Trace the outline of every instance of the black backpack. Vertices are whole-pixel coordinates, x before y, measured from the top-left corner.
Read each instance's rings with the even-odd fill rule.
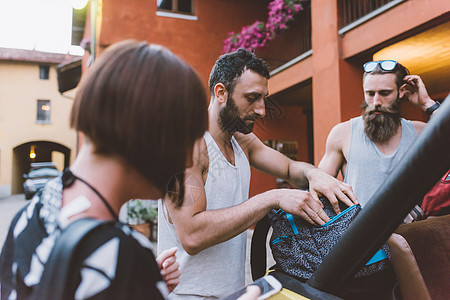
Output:
[[[325,198],[321,196],[321,200],[324,205],[324,210],[329,216],[331,220],[322,226],[314,226],[299,217],[292,215],[281,210],[275,210],[268,214],[273,230],[270,243],[273,256],[279,268],[288,274],[305,281],[309,279],[322,262],[323,259],[335,245],[353,220],[354,220],[362,208],[358,205],[354,205],[348,208],[341,206],[342,211],[338,216],[334,211],[329,201]],[[390,254],[386,242],[372,259],[354,276],[357,278],[368,276],[375,274],[386,269],[390,266]]]
[[[40,281],[32,295],[32,299],[40,300],[43,299],[52,299],[56,300],[63,299],[73,299],[75,290],[77,286],[75,283],[77,274],[73,272],[82,261],[100,245],[112,237],[108,234],[99,236],[94,234],[106,228],[114,226],[114,221],[102,221],[97,219],[87,218],[83,218],[71,222],[61,233],[57,239],[48,259]],[[94,239],[89,237],[96,235]]]

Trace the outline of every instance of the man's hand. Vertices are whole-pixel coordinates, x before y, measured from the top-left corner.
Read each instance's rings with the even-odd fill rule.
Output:
[[[404,81],[407,82],[400,87],[400,92],[403,92],[405,97],[407,97],[408,101],[422,109],[424,111],[436,102],[430,98],[427,91],[425,86],[422,80],[419,76],[415,75],[408,75],[404,77]]]
[[[276,209],[280,208],[286,212],[301,217],[306,221],[314,225],[322,225],[329,221],[330,219],[323,209],[323,205],[320,200],[314,199],[310,193],[304,190],[292,189],[274,189],[263,193],[265,197],[269,197],[272,199],[276,199],[274,208]]]
[[[175,247],[170,249],[164,250],[156,259],[157,264],[161,271],[161,273],[168,288],[169,292],[172,292],[179,283],[179,278],[181,274],[179,268],[179,264],[176,260],[176,256],[177,248]]]
[[[353,191],[351,186],[345,183],[340,181],[328,174],[324,171],[320,169],[314,168],[307,171],[307,177],[309,181],[309,190],[311,195],[315,200],[320,202],[319,197],[324,195],[329,201],[333,207],[334,211],[338,214],[340,211],[338,200],[342,202],[348,206],[351,206],[358,203],[357,199]]]

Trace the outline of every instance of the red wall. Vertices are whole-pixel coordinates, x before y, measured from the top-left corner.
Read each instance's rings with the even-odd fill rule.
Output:
[[[218,57],[222,54],[223,42],[229,31],[240,32],[242,26],[249,25],[258,19],[264,21],[267,17],[267,6],[270,1],[264,0],[229,0],[225,1],[221,0],[195,1],[195,15],[199,17],[197,21],[158,16],[156,14],[156,0],[103,0],[102,11],[101,29],[99,43],[103,48],[119,40],[131,38],[157,43],[165,46],[186,61],[198,71],[206,87],[211,69]]]
[[[270,78],[269,85],[271,94],[279,92],[311,78],[313,86],[314,150],[315,163],[319,162],[323,155],[327,136],[332,127],[338,123],[360,114],[360,104],[363,100],[362,85],[362,63],[371,59],[375,47],[390,39],[422,24],[444,12],[446,1],[434,1],[432,5],[428,5],[426,0],[406,1],[384,14],[361,25],[342,36],[338,35],[337,0],[315,0],[311,2],[313,55]],[[250,25],[256,20],[266,21],[267,15],[267,6],[270,0],[195,0],[195,11],[198,21],[156,16],[156,0],[103,0],[99,15],[99,45],[101,49],[117,41],[131,38],[148,41],[166,46],[196,69],[206,86],[211,68],[222,51],[223,41],[230,31],[239,32],[242,26]],[[301,107],[284,107],[282,119],[260,121],[254,132],[263,140],[296,140],[299,146],[298,159],[302,161],[308,161],[307,145],[306,120]],[[250,193],[252,195],[276,187],[274,178],[253,170]],[[259,52],[273,59],[279,58],[283,61],[294,54],[285,52],[278,42],[275,48]],[[404,115],[409,119],[426,120],[426,116],[416,109],[406,104],[403,108]],[[291,44],[295,39],[288,35],[279,39]],[[388,20],[403,20],[394,26]]]
[[[307,121],[302,108],[298,106],[281,106],[282,112],[279,118],[269,120],[269,119],[258,120],[254,132],[262,141],[267,140],[293,140],[298,142],[298,154],[297,159],[301,161],[308,161],[307,134]],[[252,175],[250,189],[250,196],[252,196],[276,187],[275,178],[271,176],[258,171],[252,167]]]
[[[340,36],[338,30],[337,0],[311,0],[312,44],[313,54],[311,58],[311,62],[307,64],[303,61],[272,77],[270,84],[277,91],[301,82],[299,76],[289,76],[293,73],[307,65],[311,65],[310,69],[313,85],[314,152],[315,163],[319,162],[324,153],[326,139],[332,127],[338,123],[360,114],[359,106],[363,98],[361,79],[362,75],[361,64],[372,59],[372,55],[380,45],[412,29],[422,25],[434,18],[439,17],[449,9],[446,1],[433,1],[433,5],[429,5],[427,0],[406,1],[381,15],[362,24]],[[404,105],[404,115],[408,118],[422,120],[427,119],[420,111],[416,111],[408,105]],[[395,19],[395,26],[391,25]]]

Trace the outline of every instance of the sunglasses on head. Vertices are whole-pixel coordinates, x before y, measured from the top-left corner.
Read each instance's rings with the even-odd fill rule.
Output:
[[[395,68],[398,64],[398,62],[393,60],[383,60],[381,61],[372,61],[368,62],[363,65],[364,70],[366,73],[370,73],[374,71],[376,69],[377,65],[380,65],[381,69],[385,71],[391,71],[395,69]]]

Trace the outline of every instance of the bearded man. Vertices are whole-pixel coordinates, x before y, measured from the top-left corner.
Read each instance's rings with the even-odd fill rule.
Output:
[[[430,98],[424,84],[418,75],[409,75],[408,70],[398,62],[391,60],[384,61],[374,61],[364,64],[364,74],[363,78],[364,100],[362,104],[363,115],[338,124],[331,130],[326,143],[326,151],[318,167],[336,177],[341,172],[345,182],[351,185],[361,205],[364,206],[378,189],[387,176],[399,162],[426,124],[419,121],[409,121],[402,118],[399,110],[401,101],[409,101],[431,116],[440,104]]]
[[[294,161],[264,144],[252,132],[255,121],[265,116],[269,73],[268,69],[264,62],[249,51],[241,49],[235,52],[223,55],[217,61],[211,72],[209,83],[211,97],[209,109],[209,129],[194,147],[193,164],[185,173],[185,197],[182,207],[168,200],[160,201],[158,227],[158,251],[172,247],[178,247],[177,256],[179,260],[181,275],[179,284],[169,298],[174,299],[216,299],[244,286],[245,280],[246,230],[274,209],[281,209],[301,217],[313,224],[321,225],[329,220],[318,198],[318,194],[325,195],[339,212],[338,200],[350,206],[357,201],[350,186],[310,164]],[[287,181],[297,187],[309,187],[310,192],[293,189],[274,189],[249,198],[250,166]]]

